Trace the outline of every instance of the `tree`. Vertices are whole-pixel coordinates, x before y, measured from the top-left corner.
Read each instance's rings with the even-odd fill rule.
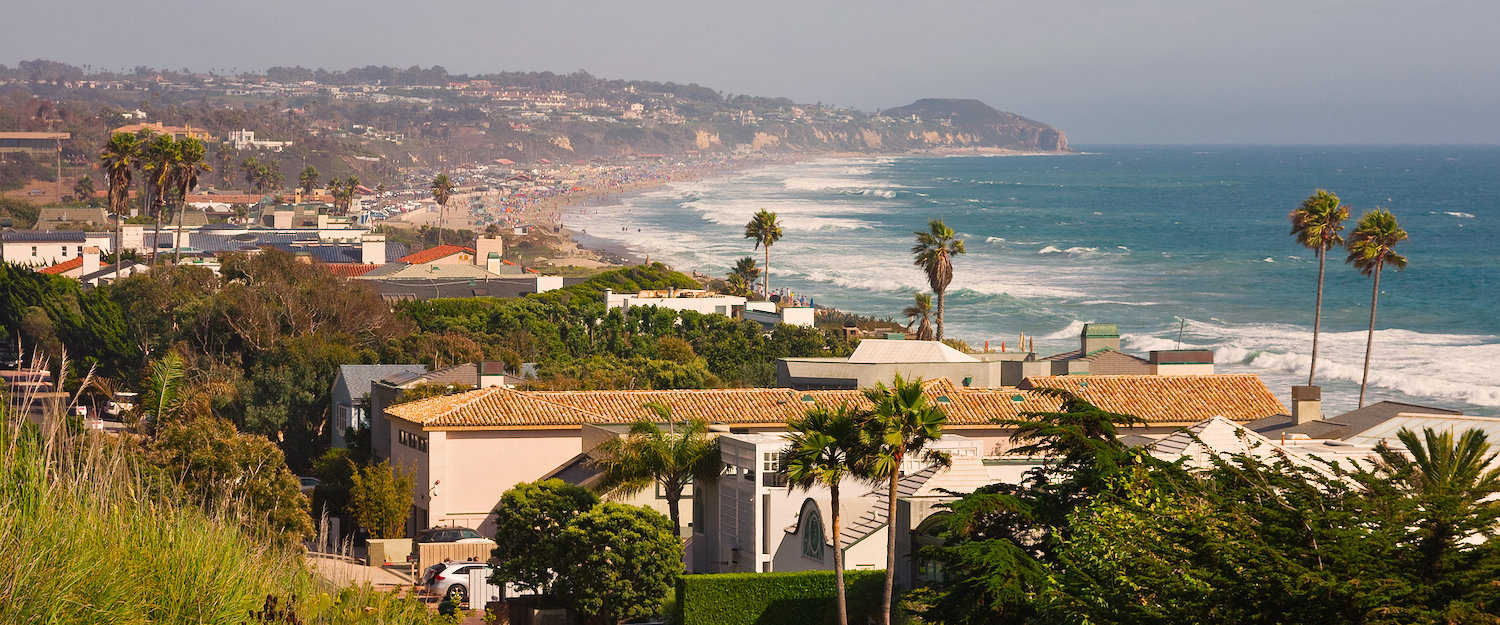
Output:
[[[372,537],[378,539],[404,537],[404,526],[414,500],[415,472],[392,466],[387,460],[376,464],[364,467],[351,474],[350,503],[356,521],[370,531]]]
[[[155,216],[155,226],[153,234],[151,262],[153,266],[157,264],[160,246],[160,233],[162,222],[167,205],[166,196],[167,192],[173,189],[181,157],[179,145],[170,134],[162,134],[153,137],[143,150],[143,170],[147,175],[148,184],[155,190],[154,198],[149,205]]]
[[[94,182],[91,176],[85,175],[75,181],[73,189],[73,195],[77,201],[84,202],[89,202],[92,198],[95,191]]]
[[[564,566],[559,570],[554,587],[556,594],[578,612],[593,617],[593,623],[613,625],[624,620],[656,615],[660,610],[666,595],[682,572],[683,547],[678,535],[673,533],[673,521],[648,508],[605,502],[574,518],[561,533],[559,542],[564,545]]]
[[[175,250],[174,263],[180,262],[181,252],[180,236],[182,225],[182,215],[185,211],[187,196],[198,186],[199,174],[211,171],[210,165],[205,162],[206,148],[198,139],[189,137],[178,141],[179,157],[176,162],[172,182],[177,192],[179,204],[177,212],[177,234],[173,237],[180,242],[174,246]]]
[[[1288,215],[1291,225],[1291,233],[1303,247],[1314,250],[1319,262],[1318,284],[1315,302],[1315,314],[1312,353],[1309,371],[1308,385],[1314,385],[1321,317],[1321,302],[1323,291],[1327,250],[1344,243],[1342,235],[1343,225],[1350,215],[1349,206],[1340,204],[1338,196],[1320,188]]]
[[[953,229],[939,219],[929,220],[929,231],[915,231],[917,243],[910,249],[914,256],[914,264],[924,270],[929,285],[937,296],[936,319],[936,340],[943,340],[944,334],[945,291],[951,282],[953,274],[951,262],[953,256],[965,253],[964,241],[956,238]]]
[[[859,460],[860,472],[870,479],[886,482],[888,489],[888,519],[897,519],[898,489],[904,463],[911,460],[931,465],[947,466],[952,462],[947,453],[926,449],[926,445],[937,440],[941,435],[947,417],[942,409],[928,402],[920,378],[908,382],[898,373],[889,388],[883,382],[863,391],[864,397],[874,405],[865,424],[871,445],[868,456]],[[896,531],[887,531],[887,564],[884,586],[882,623],[890,625],[894,592],[894,576],[896,565]]]
[[[232,424],[221,418],[209,417],[187,421],[174,421],[165,425],[149,443],[147,459],[181,485],[185,493],[211,507],[226,503],[242,507],[254,524],[271,530],[283,543],[294,544],[313,535],[308,499],[300,491],[300,481],[286,466],[282,453],[271,441],[263,437],[236,433]]]
[[[783,237],[782,227],[775,213],[760,209],[745,226],[744,238],[754,239],[756,248],[764,247],[765,260],[762,272],[762,292],[768,298],[770,297],[769,282],[769,251],[771,246]]]
[[[660,484],[668,504],[671,521],[681,536],[679,505],[683,490],[690,483],[703,484],[714,481],[723,470],[716,438],[709,437],[706,423],[698,419],[691,419],[679,425],[673,422],[670,407],[659,402],[645,405],[669,426],[665,432],[655,423],[644,419],[634,422],[626,436],[609,439],[598,446],[594,453],[602,474],[597,488],[602,492],[630,496],[656,484]]]
[[[909,322],[906,327],[909,331],[914,322],[919,324],[916,335],[917,340],[934,340],[931,322],[931,318],[933,314],[931,295],[924,293],[916,293],[914,303],[903,310],[903,314],[908,318]]]
[[[1373,344],[1381,271],[1387,263],[1403,271],[1407,264],[1407,258],[1394,252],[1394,246],[1408,238],[1407,232],[1399,226],[1394,216],[1387,210],[1378,207],[1362,216],[1348,239],[1346,261],[1366,276],[1373,276],[1372,299],[1366,351],[1358,406],[1363,407]]]
[[[314,166],[308,165],[299,173],[299,186],[302,188],[304,195],[311,195],[312,191],[319,177],[319,173]]]
[[[445,222],[446,214],[446,206],[455,189],[455,185],[446,174],[439,174],[432,181],[430,185],[430,190],[434,201],[438,203],[440,207],[439,228],[439,239],[438,243],[442,245],[442,229]]]
[[[743,291],[735,294],[748,296],[750,291],[754,284],[761,276],[762,272],[752,257],[746,256],[736,261],[735,265],[729,277],[730,285],[742,285]]]
[[[141,164],[140,147],[134,135],[126,133],[117,133],[112,136],[100,154],[100,167],[105,171],[109,185],[108,194],[110,211],[115,215],[115,232],[114,251],[117,257],[115,279],[119,282],[123,248],[122,226],[129,209],[129,194],[133,173]]]
[[[594,508],[599,502],[598,496],[585,488],[554,479],[520,484],[505,492],[495,510],[496,546],[492,553],[495,580],[508,582],[541,594],[549,594],[559,571],[566,567],[568,545],[564,542],[564,531],[576,517]]]
[[[834,541],[834,568],[837,610],[837,625],[846,625],[848,621],[844,579],[844,548],[841,537],[840,514],[840,484],[851,472],[855,464],[865,456],[868,445],[863,428],[863,416],[844,403],[837,409],[818,407],[809,409],[804,416],[788,423],[788,445],[783,454],[781,469],[787,476],[789,487],[808,489],[815,485],[826,485],[830,491],[831,530],[828,534]]]
[[[1422,518],[1415,525],[1414,537],[1419,559],[1418,564],[1423,581],[1431,584],[1446,575],[1472,568],[1463,545],[1474,537],[1493,533],[1500,518],[1500,504],[1492,496],[1500,492],[1500,466],[1491,469],[1500,453],[1490,453],[1491,447],[1482,431],[1469,429],[1455,439],[1452,431],[1437,432],[1426,427],[1420,435],[1403,427],[1396,436],[1411,458],[1382,442],[1376,450],[1381,459],[1379,471],[1404,494],[1417,502]]]

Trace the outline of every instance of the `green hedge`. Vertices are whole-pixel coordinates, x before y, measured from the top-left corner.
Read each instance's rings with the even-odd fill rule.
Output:
[[[787,573],[750,573],[691,575],[682,576],[677,583],[677,606],[684,624],[745,625],[818,625],[835,622],[835,599],[833,571],[810,571]],[[850,623],[865,622],[867,617],[879,614],[885,571],[846,571],[845,578]]]

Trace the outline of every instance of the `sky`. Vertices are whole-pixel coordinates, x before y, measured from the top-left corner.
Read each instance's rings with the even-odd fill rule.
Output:
[[[141,0],[132,3],[74,0],[64,3],[11,3],[0,22],[0,65],[37,58],[110,69],[144,66],[227,72],[295,65],[336,69],[368,65],[440,65],[455,73],[585,70],[600,77],[697,83],[726,93],[773,96],[873,110],[903,105],[922,97],[978,98],[997,108],[1055,125],[1076,145],[1115,143],[1288,143],[1293,144],[1500,143],[1500,3],[1493,0],[1130,0],[756,0],[752,1],[438,0],[255,0],[248,2]]]

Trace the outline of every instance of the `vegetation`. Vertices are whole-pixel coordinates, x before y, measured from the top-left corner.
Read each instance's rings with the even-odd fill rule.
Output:
[[[956,238],[954,231],[940,219],[929,220],[929,228],[927,232],[919,231],[915,232],[917,243],[911,248],[915,265],[923,269],[930,286],[937,296],[935,339],[942,340],[944,336],[944,318],[945,292],[952,279],[952,257],[965,253],[964,241]]]
[[[677,583],[678,623],[713,623],[717,625],[818,625],[833,622],[836,615],[826,607],[835,594],[850,596],[850,622],[869,623],[879,609],[881,571],[847,571],[844,576],[842,592],[834,592],[838,586],[832,573],[825,571],[804,572],[740,573],[683,576]]]
[[[1360,219],[1347,242],[1348,255],[1346,261],[1366,276],[1373,276],[1370,322],[1358,405],[1363,408],[1368,377],[1370,357],[1372,353],[1381,271],[1387,264],[1404,271],[1408,260],[1394,251],[1395,246],[1408,238],[1407,232],[1399,226],[1394,216],[1385,209],[1377,208],[1364,214]]]
[[[706,422],[698,419],[690,419],[679,425],[673,421],[670,407],[659,403],[646,405],[668,426],[664,432],[659,425],[648,420],[636,421],[625,436],[609,439],[595,448],[596,461],[602,470],[598,487],[602,492],[629,496],[659,484],[667,502],[671,521],[679,537],[682,530],[679,506],[683,490],[690,484],[706,484],[716,480],[723,468],[716,438],[709,436]]]
[[[775,213],[760,209],[746,225],[744,234],[745,238],[753,239],[757,248],[764,247],[765,260],[762,271],[762,292],[765,297],[769,298],[771,294],[769,287],[769,251],[771,246],[783,237],[783,232],[780,222]]]
[[[304,168],[299,174],[298,179],[299,185],[305,195],[310,195],[319,178],[319,173],[315,166],[309,165]]]
[[[804,417],[788,423],[788,445],[783,455],[781,469],[787,475],[788,486],[806,489],[815,485],[826,486],[830,489],[831,530],[828,534],[834,542],[833,562],[837,625],[848,624],[847,601],[845,592],[844,549],[841,536],[840,513],[840,486],[843,480],[853,474],[855,464],[865,460],[870,443],[862,426],[863,416],[845,404],[836,409],[819,407],[808,410]]]
[[[369,529],[373,539],[401,538],[404,533],[404,524],[410,512],[414,496],[415,472],[393,466],[387,460],[352,471],[350,475],[352,485],[349,491],[349,501],[355,519],[363,526]]]
[[[1314,250],[1319,262],[1319,269],[1313,333],[1313,342],[1308,385],[1314,385],[1321,316],[1321,307],[1327,251],[1343,244],[1342,230],[1344,221],[1350,216],[1349,207],[1341,204],[1337,196],[1320,188],[1287,216],[1292,224],[1291,233],[1303,247]]]
[[[914,297],[914,303],[903,310],[903,315],[907,317],[909,321],[906,327],[908,331],[913,323],[918,325],[916,333],[917,340],[935,340],[931,322],[934,313],[931,295],[924,293],[917,293]]]
[[[504,493],[496,510],[496,544],[491,561],[495,569],[494,578],[540,594],[551,594],[554,578],[553,567],[566,560],[563,530],[580,514],[599,504],[599,498],[590,490],[556,479],[530,483],[520,483]]]
[[[439,226],[440,232],[446,220],[446,207],[449,200],[455,189],[455,185],[446,174],[440,174],[432,180],[430,187],[430,191],[434,200],[439,206]],[[442,243],[441,236],[438,244]]]

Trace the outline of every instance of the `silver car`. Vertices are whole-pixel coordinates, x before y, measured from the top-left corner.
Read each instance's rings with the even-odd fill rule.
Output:
[[[434,596],[443,597],[457,604],[467,603],[469,597],[469,575],[472,570],[482,569],[487,578],[494,572],[491,566],[481,562],[446,562],[431,566],[425,571],[423,580],[426,592]]]

